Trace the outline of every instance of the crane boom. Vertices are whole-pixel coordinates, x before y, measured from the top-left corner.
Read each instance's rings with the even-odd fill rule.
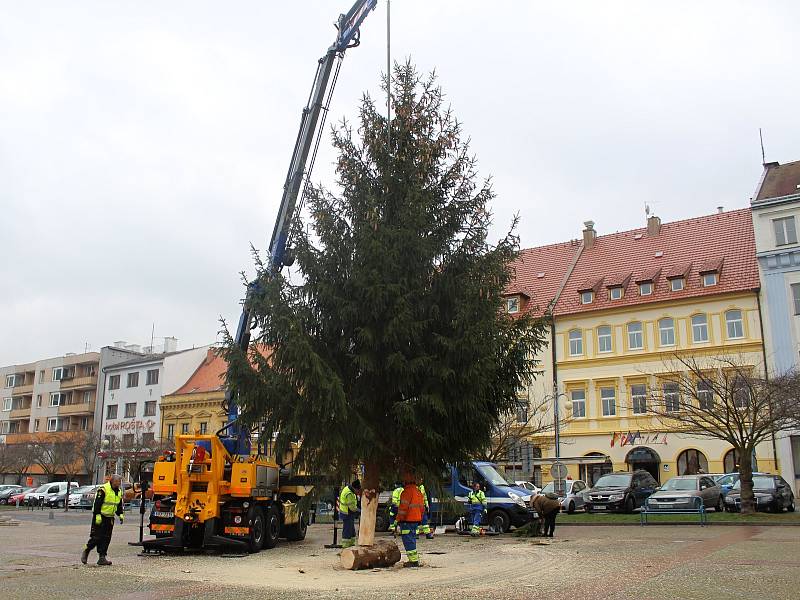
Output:
[[[282,198],[269,246],[269,256],[268,269],[270,274],[276,274],[285,266],[290,266],[294,259],[287,257],[287,239],[306,171],[308,157],[316,136],[321,115],[324,109],[326,93],[330,96],[329,83],[335,60],[342,57],[346,50],[359,44],[360,26],[366,17],[377,5],[377,0],[357,0],[348,12],[339,16],[336,25],[338,31],[336,39],[319,61],[307,104],[303,109],[298,134],[284,185]],[[227,425],[217,433],[227,432],[223,441],[231,454],[250,454],[249,431],[237,426],[238,408],[229,390],[225,392],[225,406],[227,413]],[[246,351],[249,345],[252,317],[248,301],[253,291],[251,286],[246,296],[234,339],[236,346]]]

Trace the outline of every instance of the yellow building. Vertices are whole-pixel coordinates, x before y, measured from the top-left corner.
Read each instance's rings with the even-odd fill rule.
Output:
[[[224,396],[224,376],[228,366],[223,359],[215,354],[214,348],[210,348],[206,357],[187,382],[171,394],[163,396],[160,401],[161,423],[161,440],[172,440],[177,434],[202,433],[214,433],[226,423],[226,414],[222,407]]]
[[[560,414],[567,421],[560,429],[559,455],[568,466],[571,477],[593,483],[601,475],[610,471],[644,469],[663,482],[674,475],[696,472],[720,473],[734,471],[739,460],[726,442],[671,431],[647,409],[654,395],[675,400],[676,411],[683,401],[659,375],[685,370],[675,359],[676,353],[701,360],[726,358],[759,372],[763,371],[764,355],[758,296],[759,282],[750,210],[738,210],[661,225],[659,218],[651,217],[645,228],[598,237],[590,221],[554,305],[554,330],[549,351],[554,358],[552,396],[559,399]],[[757,448],[754,468],[775,472],[774,444],[766,443]],[[557,456],[551,434],[540,438],[542,459],[534,462],[545,467]],[[517,266],[518,277],[530,279],[532,266]],[[550,479],[546,467],[542,478]]]

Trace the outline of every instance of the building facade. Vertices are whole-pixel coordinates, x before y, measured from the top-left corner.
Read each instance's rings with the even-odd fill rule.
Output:
[[[762,286],[762,304],[769,371],[775,374],[783,374],[797,370],[800,365],[800,244],[798,238],[798,225],[800,221],[800,161],[785,164],[767,163],[751,204],[758,262]],[[778,436],[777,444],[780,473],[786,481],[794,483],[795,493],[800,493],[800,431]]]

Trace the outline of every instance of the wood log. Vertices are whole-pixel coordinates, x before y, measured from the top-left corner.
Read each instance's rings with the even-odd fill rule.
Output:
[[[351,570],[355,570],[382,567],[390,567],[401,560],[401,553],[399,548],[395,542],[387,540],[380,540],[371,546],[355,546],[348,548],[342,550],[340,558],[342,566],[346,569]]]

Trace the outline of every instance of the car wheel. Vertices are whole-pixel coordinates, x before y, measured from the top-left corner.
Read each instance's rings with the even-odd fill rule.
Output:
[[[722,512],[724,507],[724,501],[722,497],[723,496],[720,496],[717,503],[715,507],[715,512]]]
[[[787,512],[795,512],[796,507],[795,506],[795,501],[794,497],[792,497],[788,506],[787,507]]]
[[[575,511],[575,506],[574,501],[570,501],[569,505],[567,510],[568,514],[573,514]]]
[[[588,505],[588,504],[584,506],[584,509],[587,514],[592,514],[593,512],[591,505]]]
[[[490,526],[493,526],[498,533],[505,533],[509,531],[510,527],[510,519],[507,513],[502,510],[494,510],[489,515],[488,521]]]
[[[631,513],[634,511],[635,507],[635,501],[633,497],[631,496],[627,496],[629,497],[625,500],[624,507],[624,512],[627,513]]]

